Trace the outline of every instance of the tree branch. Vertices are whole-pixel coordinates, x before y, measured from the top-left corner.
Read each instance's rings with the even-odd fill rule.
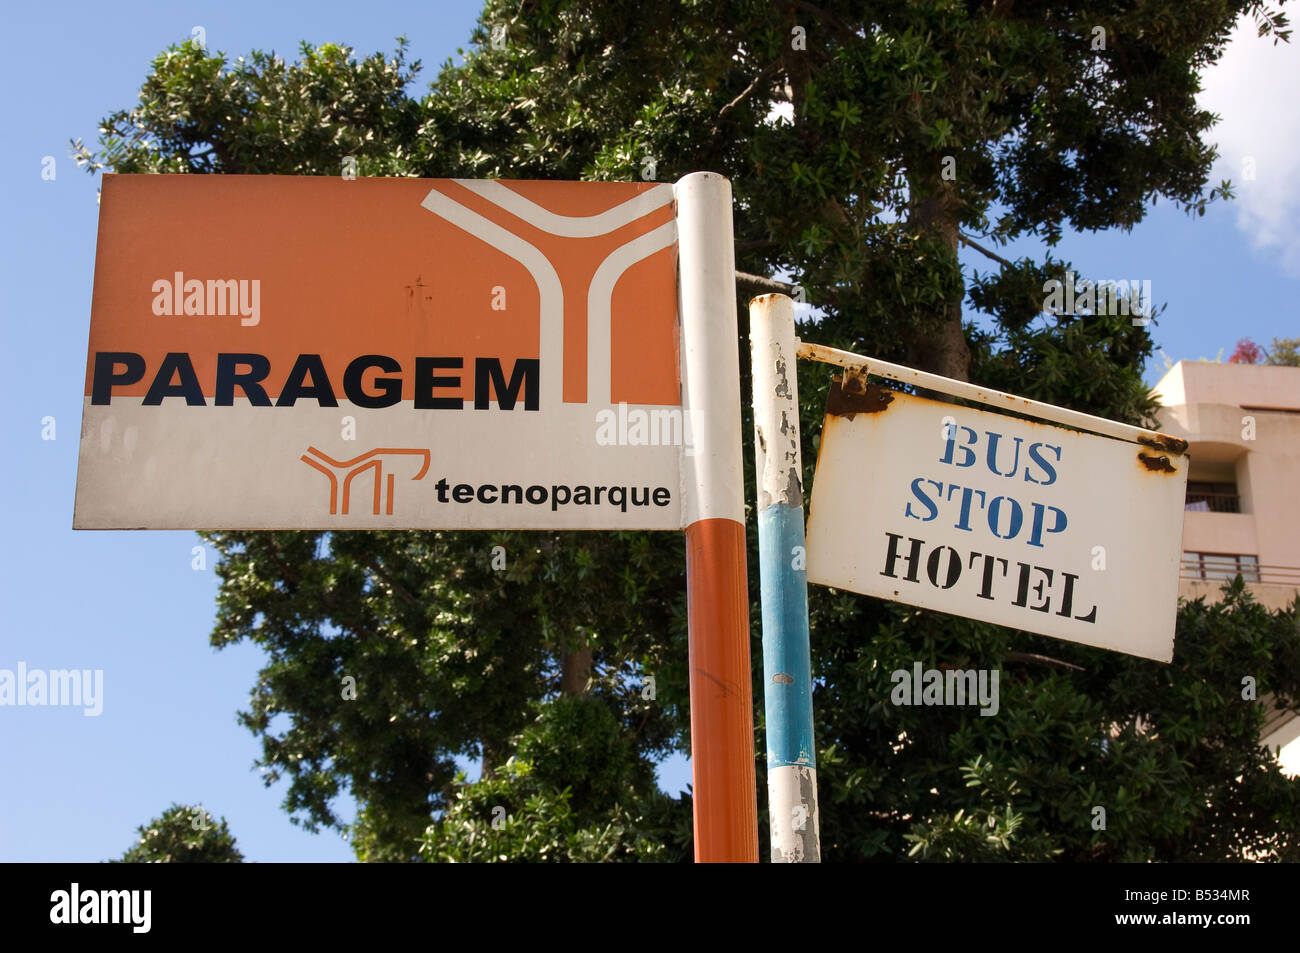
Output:
[[[296,569],[284,559],[282,552],[275,538],[271,535],[268,539],[270,553],[285,581],[296,591],[300,581]]]
[[[1033,663],[1053,667],[1057,667],[1069,670],[1082,672],[1086,670],[1082,667],[1043,655],[1031,653],[1013,652],[1007,652],[1004,656],[1004,661]]]
[[[743,290],[748,290],[758,294],[778,293],[793,296],[798,292],[799,286],[790,284],[765,277],[736,271],[735,276],[737,287]]]
[[[759,86],[765,80],[769,78],[782,63],[782,58],[778,57],[777,59],[763,67],[748,87],[720,110],[714,124],[715,131],[720,122],[731,111],[747,99]]]
[[[980,245],[969,238],[964,233],[959,233],[959,239],[961,243],[981,253],[987,257],[998,262],[1005,267],[1015,267],[1013,263]]]
[[[380,564],[376,557],[366,563],[367,567],[386,584],[390,587],[393,592],[405,601],[414,606],[422,612],[424,607],[421,602],[404,587],[392,578]]]

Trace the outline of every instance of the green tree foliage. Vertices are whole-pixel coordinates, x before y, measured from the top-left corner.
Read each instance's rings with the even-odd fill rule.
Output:
[[[240,863],[244,860],[225,819],[215,819],[200,806],[186,806],[174,803],[163,814],[138,828],[139,839],[136,844],[127,850],[118,862],[131,863]]]
[[[515,752],[520,735],[536,716],[535,702],[561,698],[568,666],[568,693],[597,700],[639,762],[640,770],[620,767],[615,776],[648,799],[657,794],[650,763],[672,749],[685,693],[685,673],[656,682],[656,702],[645,701],[633,680],[637,672],[659,672],[672,649],[658,634],[672,630],[685,651],[680,605],[647,599],[643,593],[681,587],[680,569],[658,548],[671,537],[642,534],[605,540],[599,534],[309,533],[214,533],[208,538],[222,555],[216,645],[251,639],[270,654],[242,721],[261,738],[268,785],[285,776],[291,781],[285,807],[309,826],[343,826],[330,804],[345,783],[364,809],[351,836],[361,857],[390,861],[412,857],[432,814],[449,807],[458,789],[455,755],[481,756],[487,772]],[[584,541],[619,550],[622,563],[612,570],[597,565],[595,548]],[[567,755],[558,747],[549,757],[557,764],[591,762],[580,746]],[[583,733],[548,733],[559,744],[583,745]],[[491,568],[496,546],[504,546],[505,570]],[[290,716],[282,728],[275,716]]]
[[[1274,337],[1271,343],[1265,363],[1269,365],[1282,366],[1300,367],[1300,337],[1288,339]]]
[[[491,776],[472,785],[458,777],[457,794],[445,813],[426,831],[420,852],[427,861],[487,861],[594,862],[620,860],[660,861],[680,857],[690,842],[688,800],[674,802],[655,791],[646,763],[635,756],[634,748],[604,702],[588,696],[567,696],[537,706],[537,717],[518,736],[517,755]]]
[[[1238,576],[1219,604],[1187,603],[1179,614],[1174,663],[1167,665],[881,603],[856,600],[873,614],[853,620],[875,634],[874,658],[853,660],[854,695],[817,698],[818,730],[836,739],[825,773],[839,782],[822,804],[824,836],[838,853],[860,856],[894,851],[901,841],[923,859],[1166,861],[1296,858],[1300,794],[1258,742],[1269,703],[1259,701],[1268,692],[1293,711],[1300,702],[1298,612],[1272,613],[1254,601]],[[945,662],[959,668],[1002,667],[1000,712],[988,719],[971,709],[894,707],[888,704],[891,671],[909,668],[918,656],[929,667]],[[890,751],[887,777],[874,774],[878,761],[855,753],[880,747]],[[1105,829],[1094,829],[1097,807],[1104,808]],[[852,821],[863,812],[876,818],[870,826]],[[1246,677],[1254,679],[1255,691],[1243,698]]]
[[[230,63],[224,55],[210,56],[193,40],[168,49],[154,60],[136,107],[115,112],[102,122],[98,153],[92,153],[80,140],[73,141],[74,156],[86,167],[122,173],[340,174],[344,156],[355,156],[370,174],[403,175],[402,159],[420,124],[420,106],[406,95],[406,88],[420,68],[419,60],[407,65],[404,40],[391,59],[378,54],[357,62],[348,48],[328,43],[316,48],[302,43],[299,62],[290,64],[274,53],[255,51]]]
[[[445,64],[425,96],[411,96],[406,49],[358,60],[344,47],[303,48],[295,64],[261,52],[233,62],[185,43],[155,59],[137,105],[106,118],[97,154],[80,147],[84,162],[118,171],[337,173],[350,155],[362,175],[673,180],[699,168],[727,174],[735,189],[738,268],[749,273],[790,275],[818,308],[803,336],[1130,423],[1149,423],[1155,406],[1140,380],[1151,337],[1122,313],[1044,314],[1046,283],[1077,269],[1049,255],[1065,229],[1131,228],[1160,197],[1196,214],[1231,188],[1207,183],[1214,152],[1203,139],[1215,118],[1195,105],[1199,71],[1217,59],[1239,14],[1254,15],[1264,36],[1287,37],[1286,17],[1253,0],[1132,3],[934,0],[910,2],[488,0],[463,65]],[[360,806],[350,835],[361,859],[681,859],[689,856],[689,804],[656,791],[651,764],[689,741],[682,543],[673,533],[210,533],[206,534],[222,556],[215,645],[251,640],[268,654],[243,722],[262,739],[267,784],[288,781],[285,808],[306,826],[346,826],[333,804],[347,790]],[[1159,664],[816,587],[809,593],[825,859],[1158,859],[1296,855],[1300,785],[1284,780],[1259,749],[1259,710],[1238,698],[1242,676],[1294,703],[1296,612],[1269,615],[1238,592],[1220,607],[1183,608],[1174,665]],[[1001,714],[889,705],[889,672],[914,663],[1001,670]],[[799,368],[807,487],[811,483],[829,372],[807,362]],[[1006,261],[988,247],[1029,234],[1049,246],[1043,260]],[[456,756],[482,758],[483,779],[472,783],[456,770]],[[962,267],[963,243],[992,262],[988,274]],[[742,373],[747,367],[745,294],[740,295]],[[757,595],[757,549],[751,525],[750,592]],[[1094,807],[1106,809],[1107,828],[1094,829]],[[491,566],[495,546],[504,547],[506,569]]]

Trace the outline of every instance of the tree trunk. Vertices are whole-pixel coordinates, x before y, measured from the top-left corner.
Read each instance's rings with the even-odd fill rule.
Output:
[[[485,740],[481,742],[482,759],[481,764],[481,780],[487,780],[494,777],[497,765],[502,762],[499,755],[493,744]]]
[[[561,695],[586,695],[593,665],[593,650],[585,644],[573,651],[561,651]]]
[[[954,300],[946,303],[942,323],[934,325],[928,323],[918,328],[908,341],[909,361],[916,368],[961,381],[969,380],[970,351],[962,329],[962,293]],[[935,168],[933,175],[913,177],[910,184],[915,203],[909,215],[909,223],[919,230],[940,238],[955,265],[959,246],[958,200],[950,182],[944,181]]]

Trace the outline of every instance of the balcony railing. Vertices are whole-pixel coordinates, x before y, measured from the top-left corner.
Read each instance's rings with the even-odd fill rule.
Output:
[[[1186,580],[1225,582],[1240,573],[1244,582],[1286,585],[1300,587],[1300,567],[1247,563],[1235,565],[1223,560],[1231,557],[1212,557],[1208,559],[1182,559],[1179,578]]]
[[[1231,513],[1240,513],[1239,495],[1231,493],[1207,492],[1195,492],[1189,491],[1186,496],[1185,510],[1189,511]]]

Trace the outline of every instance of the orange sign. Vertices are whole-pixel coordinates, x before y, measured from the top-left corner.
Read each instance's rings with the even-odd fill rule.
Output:
[[[673,186],[644,183],[521,182],[261,176],[105,176],[102,198],[74,527],[82,528],[343,529],[378,528],[680,528],[681,457],[691,452],[691,425],[681,406]]]

